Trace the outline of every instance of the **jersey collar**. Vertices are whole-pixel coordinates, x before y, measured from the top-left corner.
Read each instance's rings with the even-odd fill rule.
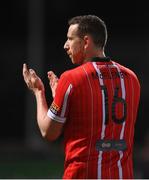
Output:
[[[91,60],[93,62],[110,62],[110,57],[92,57]]]

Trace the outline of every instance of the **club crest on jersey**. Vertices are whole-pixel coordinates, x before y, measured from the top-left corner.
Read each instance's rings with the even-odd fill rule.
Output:
[[[51,112],[55,114],[56,116],[58,113],[59,109],[60,109],[58,105],[57,105],[53,102],[50,107]]]

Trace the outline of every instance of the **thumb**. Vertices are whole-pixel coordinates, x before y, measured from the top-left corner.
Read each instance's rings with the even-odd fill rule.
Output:
[[[30,74],[34,77],[37,77],[36,73],[33,69],[29,69]]]

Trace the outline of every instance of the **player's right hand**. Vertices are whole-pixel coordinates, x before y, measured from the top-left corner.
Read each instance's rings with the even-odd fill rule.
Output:
[[[23,74],[24,80],[28,88],[34,92],[35,93],[39,91],[44,91],[44,85],[40,78],[39,78],[33,69],[28,69],[27,65],[25,64],[23,64]]]

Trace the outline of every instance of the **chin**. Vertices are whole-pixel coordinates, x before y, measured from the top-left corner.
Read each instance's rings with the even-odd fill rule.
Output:
[[[71,60],[72,64],[76,64],[76,62],[72,57]]]
[[[73,60],[71,60],[72,62],[72,64],[79,64],[79,63]]]
[[[71,58],[72,63],[78,65],[83,64],[81,60],[79,59],[77,59]]]

